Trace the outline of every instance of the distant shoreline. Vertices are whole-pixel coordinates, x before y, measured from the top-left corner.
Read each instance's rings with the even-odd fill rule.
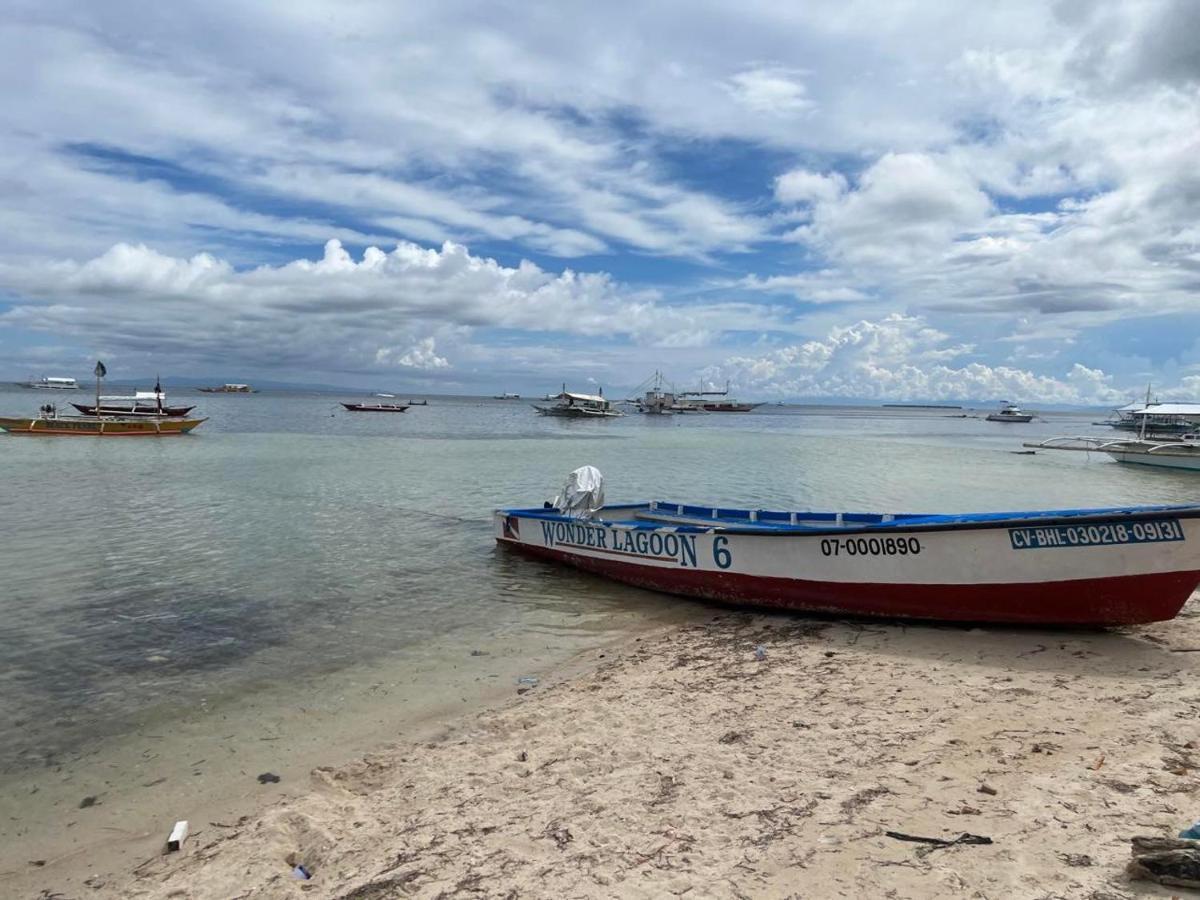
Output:
[[[965,407],[958,405],[924,404],[910,403],[883,403],[882,408],[901,408],[924,409],[945,409],[960,410]]]

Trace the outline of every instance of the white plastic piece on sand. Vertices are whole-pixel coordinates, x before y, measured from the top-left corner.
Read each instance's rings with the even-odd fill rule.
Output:
[[[176,822],[167,842],[167,851],[172,852],[179,851],[188,834],[189,828],[189,824],[187,820],[181,820]]]

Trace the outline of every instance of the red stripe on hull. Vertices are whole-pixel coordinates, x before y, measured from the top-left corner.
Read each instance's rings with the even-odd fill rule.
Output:
[[[914,618],[946,621],[1052,625],[1099,626],[1142,624],[1174,618],[1200,582],[1200,570],[1037,583],[986,584],[903,584],[824,582],[678,568],[652,567],[576,554],[502,540],[497,542],[534,556],[567,563],[584,570],[643,588],[719,601],[798,611],[896,618]]]

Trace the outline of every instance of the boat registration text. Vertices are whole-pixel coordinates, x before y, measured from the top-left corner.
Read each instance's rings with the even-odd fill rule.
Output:
[[[1017,550],[1097,546],[1136,543],[1186,540],[1178,519],[1159,519],[1134,522],[1098,525],[1028,527],[1008,529],[1012,548]]]

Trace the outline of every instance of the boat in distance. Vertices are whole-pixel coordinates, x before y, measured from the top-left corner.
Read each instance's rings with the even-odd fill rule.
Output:
[[[494,513],[495,538],[500,545],[640,587],[704,599],[803,612],[982,623],[1103,627],[1164,621],[1175,617],[1200,582],[1200,506],[1156,506],[940,515],[764,511],[656,502],[602,506],[587,517],[565,515],[554,508],[500,509]]]
[[[1005,403],[999,411],[986,416],[986,420],[993,422],[1026,423],[1031,422],[1034,418],[1033,414],[1023,412],[1016,404]]]
[[[342,402],[341,404],[347,411],[364,412],[385,412],[404,413],[408,408],[408,404],[378,403],[352,403]]]
[[[21,384],[25,387],[35,389],[64,390],[78,390],[80,387],[76,379],[72,377],[43,377],[37,380],[31,379],[27,382]]]
[[[172,417],[184,417],[193,410],[195,406],[177,406],[163,405],[159,407],[150,392],[138,392],[135,396],[101,396],[100,415],[107,416]],[[83,415],[95,416],[97,408],[94,404],[82,404],[72,402],[72,406]],[[142,394],[148,394],[150,399],[146,399]]]
[[[217,387],[199,387],[197,390],[204,393],[229,393],[242,394],[257,393],[258,391],[247,384],[235,383],[228,383]]]
[[[541,406],[534,404],[533,407],[540,415],[567,418],[615,418],[625,415],[601,394],[595,395],[569,392],[565,389],[555,397],[555,403],[550,406]]]

